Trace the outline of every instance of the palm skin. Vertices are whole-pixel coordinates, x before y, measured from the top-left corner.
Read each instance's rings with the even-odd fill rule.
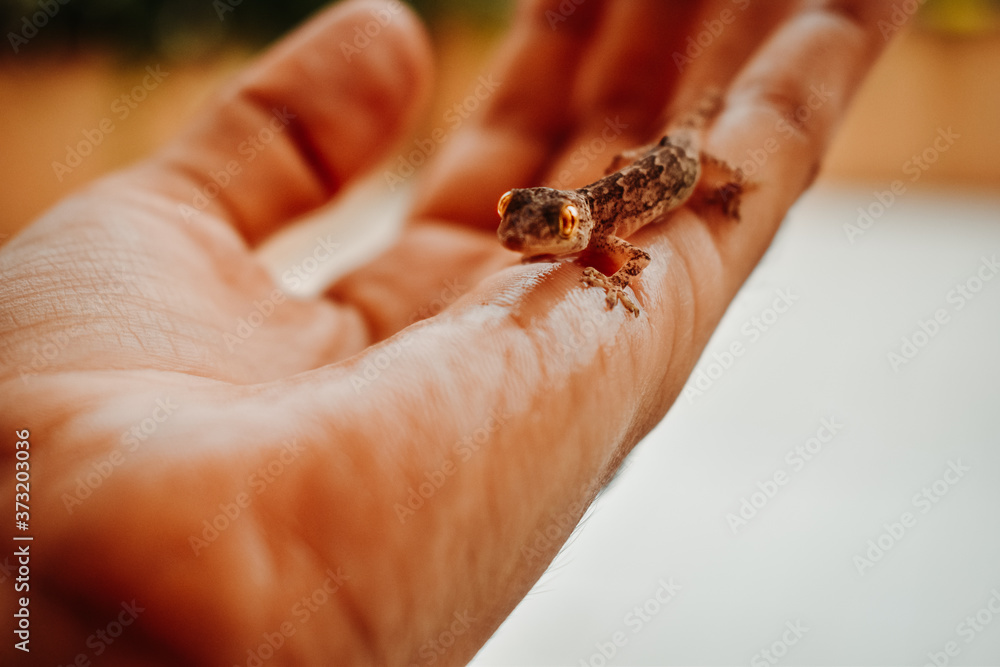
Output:
[[[538,578],[589,503],[634,444],[658,422],[677,395],[725,308],[766,248],[787,208],[807,186],[853,91],[884,45],[875,23],[892,9],[888,2],[755,3],[707,52],[680,72],[671,58],[691,32],[734,2],[590,1],[553,24],[556,0],[526,0],[492,68],[502,83],[482,113],[459,130],[423,176],[408,224],[397,244],[374,262],[339,281],[323,298],[278,302],[245,339],[232,343],[237,327],[277,289],[255,254],[256,246],[291,219],[322,204],[381,158],[410,128],[430,90],[430,49],[414,17],[401,12],[349,63],[341,48],[385,3],[347,2],[321,15],[237,79],[187,133],[149,161],[93,185],[58,206],[0,250],[0,356],[3,433],[30,429],[33,658],[68,665],[78,654],[96,655],[90,638],[133,600],[142,611],[100,658],[106,664],[246,664],[268,644],[275,664],[452,664],[469,660]],[[775,134],[775,124],[801,106],[819,82],[833,92],[762,169],[738,224],[697,202],[632,237],[654,260],[633,286],[643,315],[606,310],[602,291],[582,289],[580,260],[523,265],[496,241],[496,199],[507,189],[569,178],[573,187],[593,180],[615,153],[662,133],[666,116],[694,105],[706,85],[725,89],[725,106],[706,138],[709,151],[734,163]],[[210,177],[238,157],[235,147],[286,108],[294,117],[203,211],[181,214]],[[465,285],[468,292],[444,313],[408,326],[450,284]],[[576,160],[613,117],[625,130],[608,142],[606,159]]]

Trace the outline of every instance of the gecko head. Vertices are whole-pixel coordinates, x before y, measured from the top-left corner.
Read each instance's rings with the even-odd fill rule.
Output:
[[[526,189],[515,189],[503,194],[498,205],[498,212],[501,217],[498,236],[502,244],[508,249],[530,255],[563,254],[580,251],[587,247],[593,226],[590,206],[586,198],[577,192],[541,187]]]

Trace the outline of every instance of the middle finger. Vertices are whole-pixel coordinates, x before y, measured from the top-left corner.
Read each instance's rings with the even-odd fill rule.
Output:
[[[698,4],[646,0],[617,4],[606,19],[598,53],[600,58],[592,60],[581,74],[579,92],[584,115],[577,134],[566,146],[547,178],[554,187],[577,187],[598,178],[617,152],[657,139],[664,133],[671,117],[696,107],[710,88],[724,90],[746,61],[768,37],[797,0],[770,0],[764,3],[747,0],[713,0]]]

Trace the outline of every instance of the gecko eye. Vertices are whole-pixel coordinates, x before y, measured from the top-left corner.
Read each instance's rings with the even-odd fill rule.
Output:
[[[559,233],[562,238],[569,239],[575,231],[579,223],[579,213],[577,208],[573,205],[565,205],[560,212],[559,227]]]
[[[510,202],[512,195],[512,191],[509,191],[502,195],[498,203],[498,208],[497,206],[498,214],[502,217],[504,215]]]

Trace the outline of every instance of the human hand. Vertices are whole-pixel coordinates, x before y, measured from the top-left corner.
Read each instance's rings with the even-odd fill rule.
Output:
[[[404,135],[429,92],[429,49],[415,20],[401,12],[349,63],[340,48],[386,4],[353,1],[325,13],[242,75],[188,133],[149,161],[97,183],[58,206],[0,250],[3,433],[31,430],[32,653],[60,664],[97,653],[89,637],[120,619],[128,624],[100,659],[109,663],[249,664],[271,651],[274,662],[320,664],[461,662],[471,657],[539,577],[601,486],[674,401],[722,313],[767,246],[789,206],[808,185],[851,96],[884,44],[875,22],[890,12],[889,2],[754,3],[590,0],[561,15],[558,0],[525,3],[489,75],[501,83],[482,112],[451,137],[423,178],[407,225],[395,246],[315,300],[284,299],[254,253],[257,246],[295,216],[317,207],[370,167]],[[668,115],[690,108],[710,85],[725,90],[724,108],[706,137],[708,151],[738,166],[750,154],[766,153],[736,224],[693,204],[633,237],[654,259],[633,286],[644,315],[605,310],[603,293],[580,287],[580,262],[522,265],[495,240],[497,197],[507,189],[550,181],[574,188],[593,179],[616,152],[662,133]],[[709,48],[689,63],[672,56],[725,9],[733,14]],[[234,160],[240,171],[196,216],[184,207]],[[444,313],[408,327],[447,287],[468,285],[468,292]],[[272,138],[249,161],[238,146],[267,127]],[[233,343],[238,321],[263,312],[251,336]],[[423,483],[431,492],[407,505]]]

